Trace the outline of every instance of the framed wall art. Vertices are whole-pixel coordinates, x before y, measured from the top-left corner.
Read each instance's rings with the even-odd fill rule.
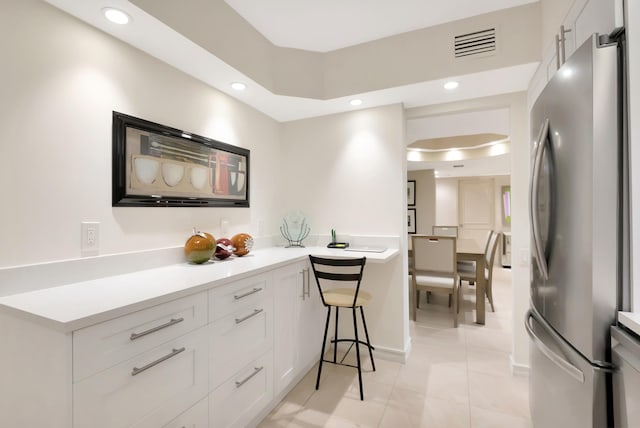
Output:
[[[408,211],[408,215],[407,219],[408,223],[408,233],[411,234],[415,234],[417,229],[416,228],[416,209],[414,208],[409,208]]]
[[[416,181],[414,180],[408,180],[407,183],[407,204],[410,206],[415,206],[416,202]]]
[[[249,171],[250,151],[211,139],[113,111],[112,131],[113,153],[112,180],[112,206],[165,206],[188,207],[249,207]]]

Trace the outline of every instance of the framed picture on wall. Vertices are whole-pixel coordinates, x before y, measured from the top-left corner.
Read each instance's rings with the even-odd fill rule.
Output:
[[[112,197],[112,206],[195,207],[249,207],[249,150],[113,111],[112,139],[113,143]]]
[[[407,219],[408,223],[408,233],[413,234],[417,233],[416,232],[416,209],[414,208],[409,208],[408,211],[408,215]]]
[[[415,206],[416,202],[415,196],[416,194],[416,181],[414,180],[408,180],[407,183],[407,202],[409,206]]]

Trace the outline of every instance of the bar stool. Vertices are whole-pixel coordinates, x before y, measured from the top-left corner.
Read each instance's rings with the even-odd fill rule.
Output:
[[[316,390],[319,389],[322,367],[324,362],[357,368],[360,394],[360,399],[363,400],[362,372],[361,368],[360,345],[365,345],[368,349],[372,367],[375,372],[375,365],[372,352],[374,348],[370,343],[363,308],[372,298],[371,294],[360,289],[363,272],[367,257],[336,259],[317,257],[310,255],[310,261],[323,304],[327,309],[327,315],[317,376]],[[354,333],[355,339],[339,339],[338,334],[338,316],[340,308],[348,308],[352,309]],[[344,363],[344,358],[338,363],[337,358],[337,344],[341,342],[351,342],[352,344],[346,352],[345,358],[351,348],[355,343],[357,362],[356,366]],[[332,307],[335,307],[335,332],[334,337],[331,341],[334,345],[333,360],[325,359],[325,348]],[[359,340],[356,310],[359,309],[366,338],[366,342]],[[335,287],[336,282],[346,284],[351,282],[351,287]],[[329,287],[333,283],[334,287]]]

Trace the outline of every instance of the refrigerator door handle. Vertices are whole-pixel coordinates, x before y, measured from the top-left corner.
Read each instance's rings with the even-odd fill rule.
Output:
[[[532,227],[532,234],[534,250],[534,255],[541,274],[544,280],[548,280],[548,268],[541,241],[539,216],[537,211],[538,199],[537,191],[539,183],[541,165],[544,151],[546,145],[548,140],[549,120],[547,117],[544,122],[537,137],[538,145],[535,154],[530,185],[530,219]]]
[[[528,310],[525,317],[525,327],[529,335],[533,342],[540,351],[544,355],[557,366],[569,375],[581,383],[584,383],[585,378],[583,372],[560,355],[552,350],[537,336],[536,336],[530,323],[530,319],[533,318],[553,337],[554,337],[554,332],[549,331],[544,324],[537,319],[530,309]]]

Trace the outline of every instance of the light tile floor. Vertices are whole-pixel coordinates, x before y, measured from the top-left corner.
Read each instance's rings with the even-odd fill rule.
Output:
[[[444,296],[434,296],[430,304],[426,304],[423,294],[416,322],[411,322],[412,351],[406,365],[376,358],[376,371],[372,372],[368,359],[364,363],[363,379],[365,400],[359,401],[357,373],[353,368],[324,364],[320,390],[315,390],[316,368],[312,369],[302,380],[262,422],[259,428],[286,427],[353,427],[406,428],[417,427],[442,428],[510,428],[531,427],[528,404],[528,377],[511,374],[510,365],[511,339],[511,275],[509,270],[495,267],[493,291],[496,312],[492,314],[487,300],[486,324],[482,326],[475,324],[475,289],[463,283],[464,303],[461,309],[459,328],[453,328],[453,319]]]

